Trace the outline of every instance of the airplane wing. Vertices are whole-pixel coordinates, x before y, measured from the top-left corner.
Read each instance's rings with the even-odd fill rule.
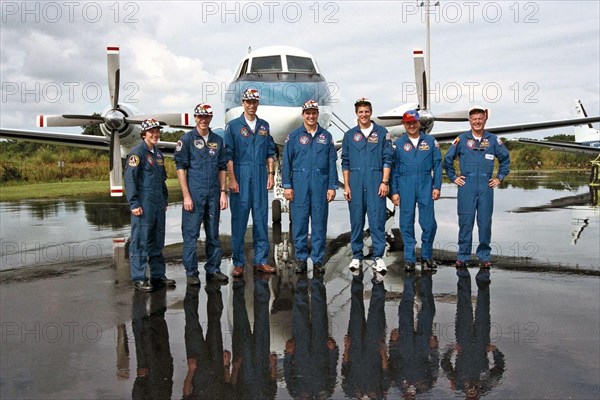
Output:
[[[600,121],[600,116],[592,117],[570,119],[549,121],[521,124],[508,125],[495,127],[485,128],[486,131],[499,135],[513,134],[530,131],[550,129],[568,126],[574,126],[595,123]],[[439,141],[451,141],[457,136],[466,131],[467,129],[459,130],[435,132],[430,133]]]
[[[77,147],[110,151],[110,140],[104,136],[98,136],[78,134],[61,133],[55,132],[6,129],[0,127],[0,138],[19,140],[24,140],[34,142]],[[163,152],[165,156],[173,156],[176,146],[176,142],[169,142],[159,141],[157,147]]]
[[[0,138],[23,140],[31,141],[41,143],[64,145],[78,147],[82,147],[101,150],[110,150],[110,140],[103,136],[97,136],[78,134],[73,134],[53,132],[8,129],[0,128]]]
[[[587,145],[580,144],[571,142],[551,141],[538,140],[522,138],[519,138],[518,141],[524,143],[547,147],[549,147],[553,150],[556,150],[568,152],[589,154],[596,155],[600,154],[600,147],[594,147]]]
[[[169,142],[159,141],[156,146],[165,156],[173,157],[177,143],[175,142]]]

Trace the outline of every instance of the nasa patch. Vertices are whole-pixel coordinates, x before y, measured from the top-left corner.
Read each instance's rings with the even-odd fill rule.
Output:
[[[413,148],[412,144],[410,143],[405,143],[403,146],[404,151],[407,152],[411,151]]]
[[[301,135],[299,139],[300,144],[305,145],[307,145],[310,141],[309,137],[305,135]]]
[[[209,155],[214,156],[216,154],[217,150],[212,148],[209,148]]]
[[[378,143],[378,137],[377,133],[374,132],[369,135],[368,140],[369,143]]]
[[[480,142],[480,147],[483,148],[489,148],[490,144],[489,145],[489,140],[487,139],[482,139],[481,144]]]
[[[248,137],[250,134],[249,130],[245,127],[242,127],[241,131],[240,132],[241,136],[246,137]]]
[[[430,148],[427,142],[423,141],[419,144],[419,145],[418,149],[421,150],[425,151],[430,149]]]
[[[131,155],[128,160],[128,165],[131,167],[136,167],[139,165],[140,161],[139,157],[136,155]]]
[[[469,149],[473,149],[475,146],[475,140],[473,139],[468,139],[467,142],[467,146]]]
[[[361,142],[364,137],[365,136],[361,133],[355,133],[353,137],[353,140],[356,142]]]
[[[320,134],[317,138],[317,143],[322,144],[326,144],[326,138],[325,134]]]
[[[154,164],[154,158],[149,154],[147,154],[146,156],[146,160],[152,167]]]
[[[203,149],[205,145],[205,143],[203,139],[196,139],[198,140],[194,140],[194,144],[196,148],[201,149]]]
[[[183,144],[181,140],[179,140],[176,145],[176,149],[174,149],[178,152],[182,150]]]
[[[261,125],[258,131],[258,134],[262,136],[266,136],[268,134],[268,130],[265,126]]]

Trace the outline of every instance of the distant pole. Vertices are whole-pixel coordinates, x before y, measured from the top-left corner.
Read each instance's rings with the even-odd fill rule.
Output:
[[[430,14],[429,10],[430,4],[430,0],[425,0],[426,18],[426,70],[427,82],[429,86],[431,81],[430,62],[431,57],[430,54]]]
[[[426,67],[426,76],[428,87],[432,81],[430,63],[431,59],[430,38],[430,16],[431,12],[430,5],[431,7],[430,0],[425,0],[419,4],[422,8],[423,6],[425,10],[426,28],[426,51],[425,55]],[[436,1],[433,7],[439,6],[439,1]]]

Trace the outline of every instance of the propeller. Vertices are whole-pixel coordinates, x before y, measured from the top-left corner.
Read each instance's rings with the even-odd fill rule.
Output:
[[[404,105],[388,111],[378,117],[375,121],[381,121],[382,126],[391,127],[401,125],[403,112],[416,109],[419,112],[421,128],[428,133],[432,131],[435,121],[452,122],[459,122],[468,121],[468,111],[460,111],[444,113],[439,115],[435,115],[431,112],[429,107],[428,86],[428,76],[425,68],[424,53],[422,49],[416,47],[413,52],[415,79],[417,90],[418,104]]]
[[[189,113],[169,113],[146,115],[128,116],[127,110],[119,105],[120,77],[120,46],[108,45],[107,50],[107,75],[110,100],[110,108],[104,112],[102,116],[92,115],[65,114],[61,115],[37,115],[36,122],[38,127],[69,127],[93,125],[101,124],[103,133],[110,138],[109,146],[110,156],[110,195],[117,197],[123,195],[123,169],[121,149],[121,136],[136,135],[139,131],[130,129],[128,125],[139,125],[147,118],[155,118],[163,125],[185,128],[193,125],[193,120]]]
[[[118,110],[119,106],[118,102],[119,98],[120,72],[120,51],[118,46],[107,46],[107,59],[108,83],[112,109],[105,116],[105,122],[111,130],[110,150],[110,194],[114,197],[118,197],[123,195],[123,175],[121,157],[120,139],[118,129],[122,127],[125,123],[123,116]]]

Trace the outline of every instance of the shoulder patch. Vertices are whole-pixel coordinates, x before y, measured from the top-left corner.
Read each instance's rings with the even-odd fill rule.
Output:
[[[503,144],[503,143],[501,139],[501,138],[498,137],[497,140],[498,143],[501,147]]]
[[[181,140],[179,140],[176,145],[175,151],[177,151],[177,152],[181,151],[181,150],[183,146],[183,144]]]
[[[453,142],[452,145],[455,146],[459,143],[460,139],[460,137],[456,137]]]
[[[128,160],[128,165],[131,167],[136,167],[138,166],[140,162],[140,158],[136,155],[131,155]]]
[[[435,138],[434,140],[434,144],[436,148],[439,148],[439,144],[437,140]]]

